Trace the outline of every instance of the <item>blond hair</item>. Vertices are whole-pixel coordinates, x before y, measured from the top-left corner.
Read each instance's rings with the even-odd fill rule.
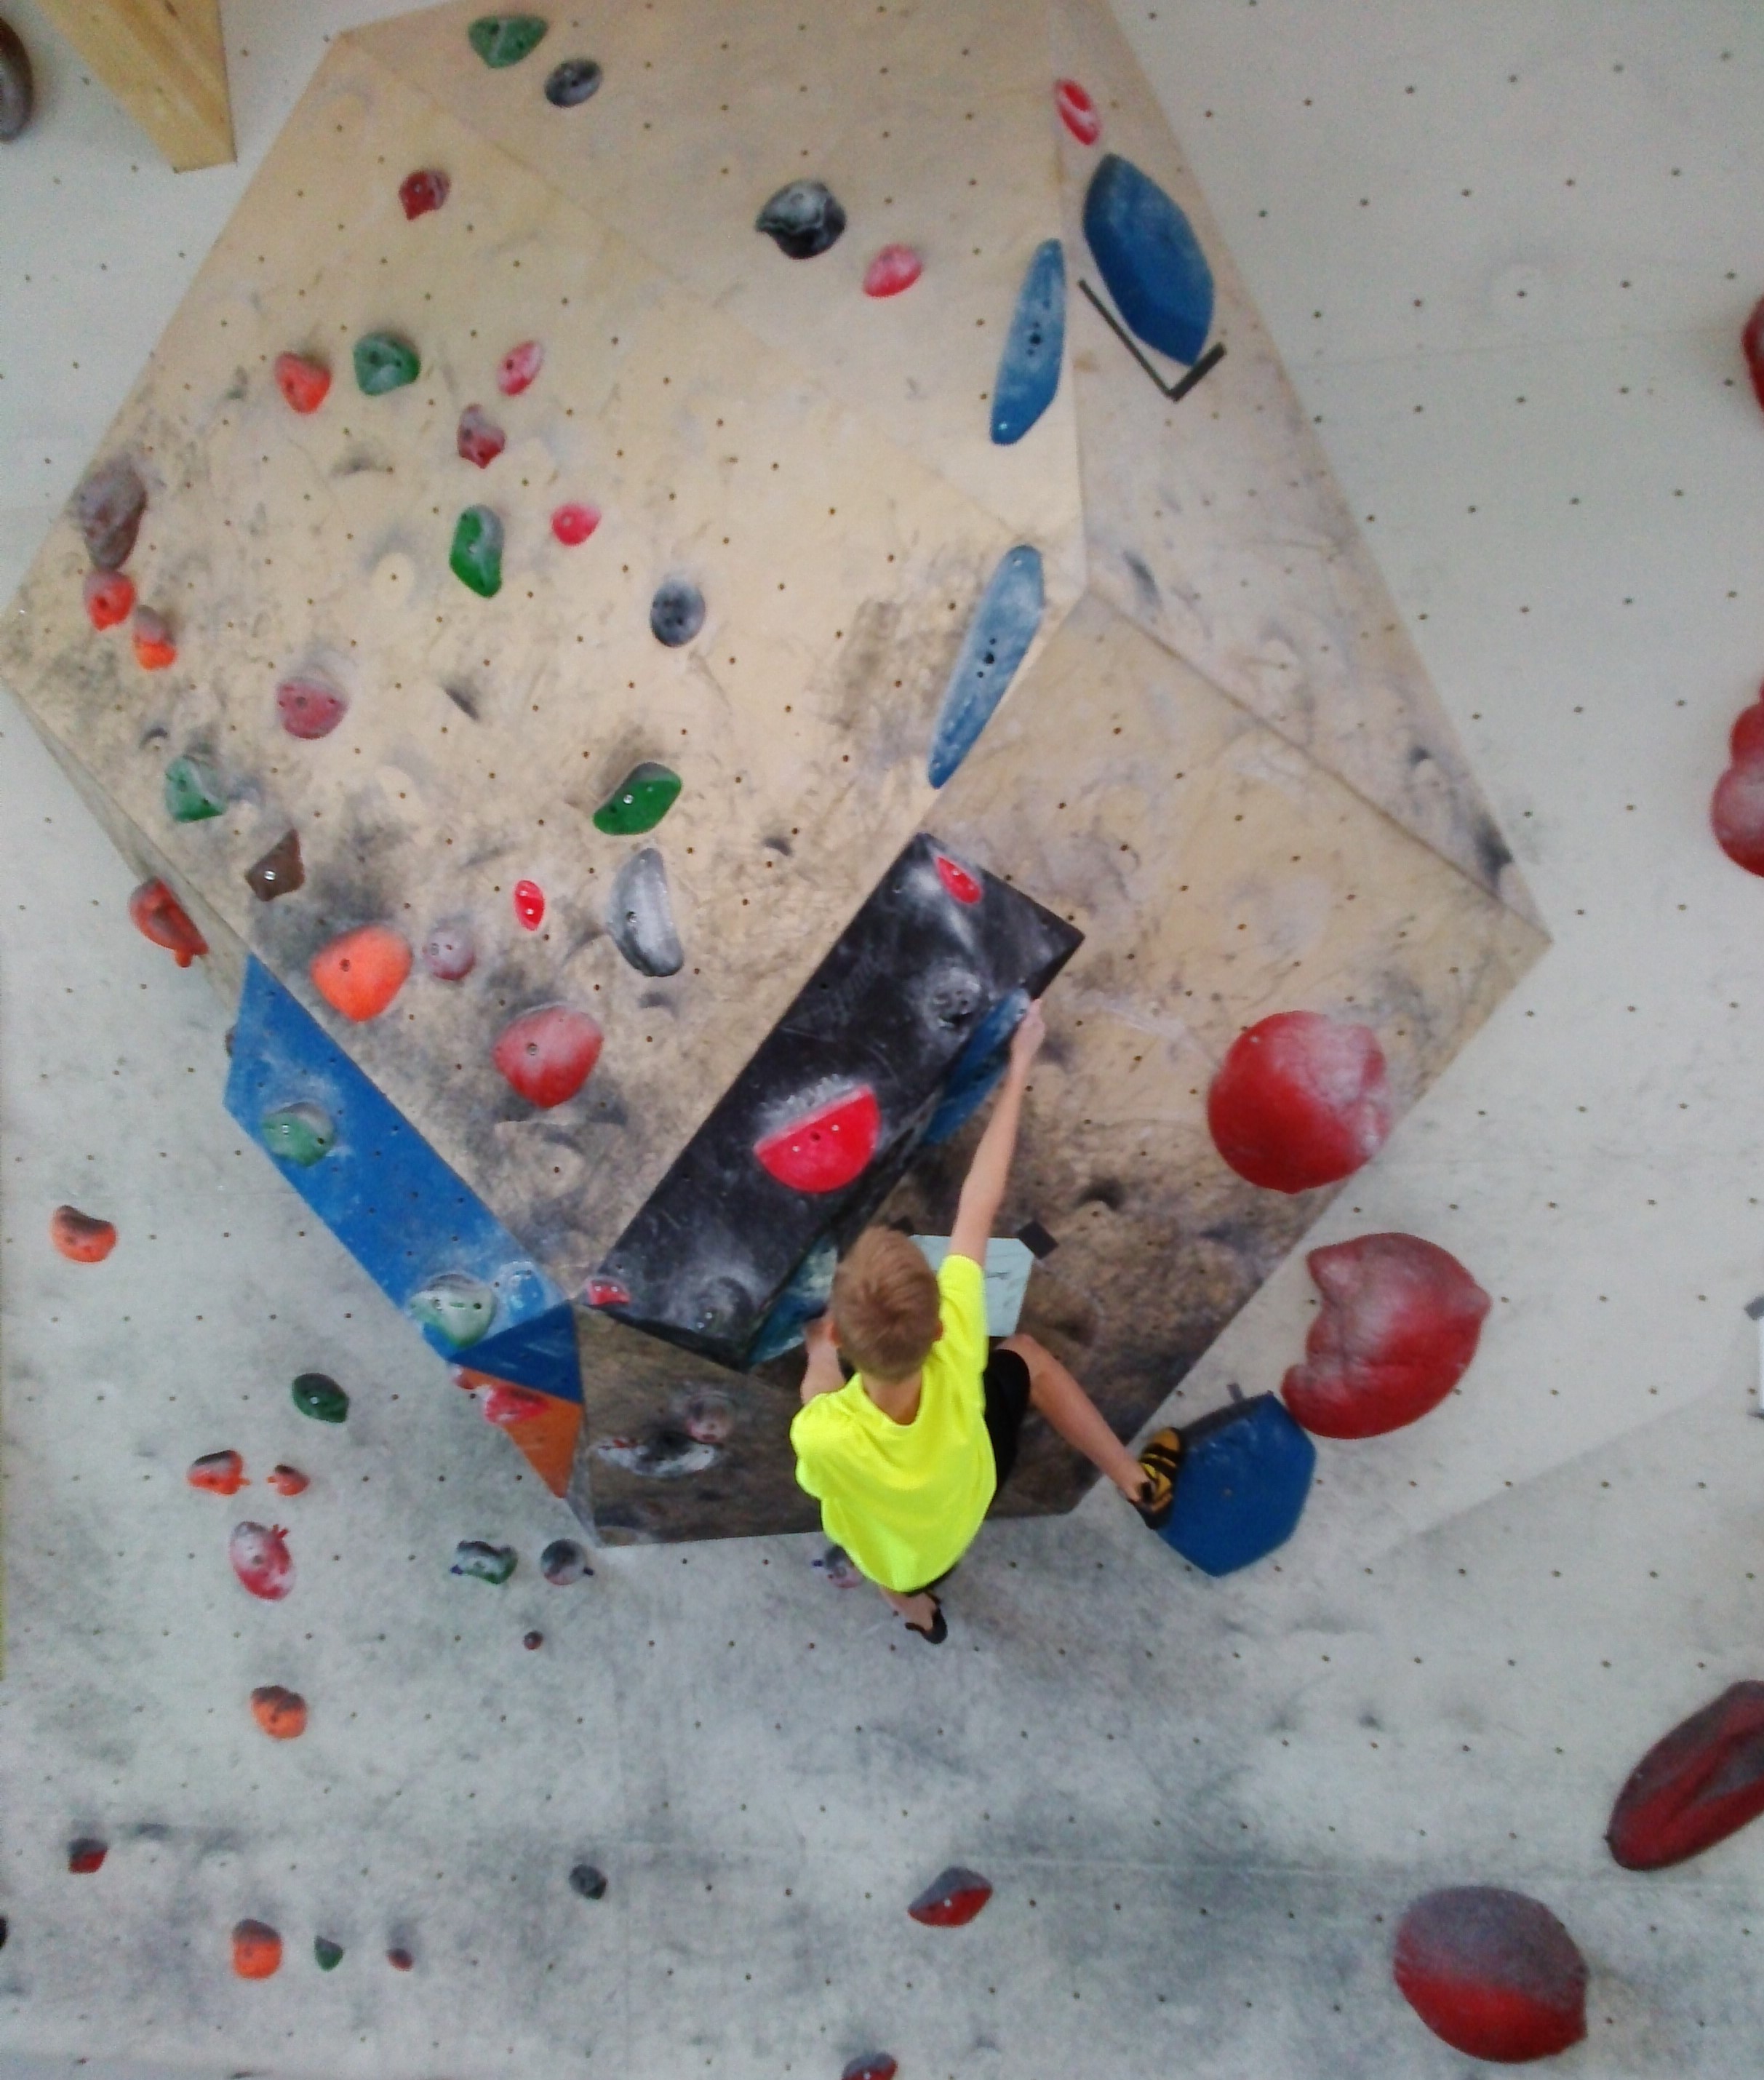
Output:
[[[832,1310],[840,1347],[861,1373],[886,1385],[908,1378],[922,1365],[941,1332],[940,1298],[936,1279],[924,1255],[909,1237],[890,1228],[870,1228],[861,1234],[837,1268],[832,1287]]]

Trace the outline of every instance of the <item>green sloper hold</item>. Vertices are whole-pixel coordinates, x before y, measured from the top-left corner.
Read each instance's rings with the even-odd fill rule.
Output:
[[[543,19],[530,14],[482,16],[471,24],[467,35],[472,48],[488,66],[501,69],[520,61],[530,54],[547,32],[548,23]]]
[[[644,761],[637,765],[592,816],[596,828],[605,834],[618,836],[645,834],[658,824],[679,795],[682,784],[679,776],[660,763]]]
[[[295,1407],[303,1414],[321,1422],[340,1424],[346,1419],[349,1405],[348,1395],[334,1380],[322,1373],[312,1373],[300,1374],[293,1381],[291,1391]]]
[[[483,598],[492,598],[499,591],[502,581],[501,564],[504,532],[501,520],[495,512],[480,505],[465,509],[456,523],[450,558],[450,568],[461,582]]]
[[[165,805],[173,820],[186,824],[220,816],[225,806],[220,781],[213,767],[200,757],[185,756],[174,759],[166,769],[163,789]]]
[[[308,1101],[300,1101],[274,1109],[262,1117],[259,1132],[270,1154],[304,1168],[315,1165],[335,1145],[335,1123],[322,1108]]]
[[[414,382],[420,373],[420,361],[417,351],[409,342],[386,331],[366,333],[357,342],[352,352],[354,371],[359,390],[369,396],[381,395]]]
[[[325,1972],[332,1971],[341,1961],[344,1954],[341,1946],[328,1939],[321,1936],[316,1938],[313,1945],[315,1959],[320,1969]]]
[[[463,1349],[481,1340],[489,1329],[495,1317],[497,1303],[496,1292],[486,1284],[461,1273],[444,1273],[431,1279],[412,1297],[409,1303],[411,1313],[424,1325],[434,1330],[455,1349]]]

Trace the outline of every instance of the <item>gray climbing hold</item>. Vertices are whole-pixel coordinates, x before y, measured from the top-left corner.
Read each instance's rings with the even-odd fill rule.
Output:
[[[33,79],[27,50],[15,31],[5,22],[0,19],[0,141],[10,141],[20,134],[29,121],[33,105]]]
[[[572,1889],[585,1899],[597,1901],[603,1898],[606,1893],[608,1882],[605,1874],[591,1864],[585,1862],[575,1865],[569,1872],[569,1882]]]
[[[614,879],[610,900],[607,929],[621,954],[639,972],[657,977],[677,974],[683,965],[683,953],[672,915],[664,862],[658,849],[646,848],[626,861]]]
[[[547,1582],[555,1586],[569,1586],[593,1574],[584,1549],[574,1541],[559,1538],[547,1545],[540,1557],[540,1570]]]
[[[131,462],[118,458],[102,465],[84,480],[74,496],[73,513],[93,564],[102,569],[115,569],[126,561],[134,547],[148,497],[145,485]]]
[[[816,179],[794,181],[773,194],[756,219],[756,229],[772,237],[781,252],[794,260],[814,258],[827,251],[843,233],[847,220],[844,209],[824,184]]]
[[[657,588],[652,599],[649,624],[656,639],[666,647],[678,648],[689,643],[698,634],[705,619],[706,608],[702,593],[697,586],[681,578],[669,578]]]
[[[585,102],[596,94],[602,83],[602,68],[593,59],[579,58],[564,61],[555,67],[547,79],[544,91],[547,100],[557,107],[572,107]]]

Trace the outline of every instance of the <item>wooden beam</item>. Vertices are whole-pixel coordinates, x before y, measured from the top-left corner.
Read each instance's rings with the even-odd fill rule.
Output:
[[[43,11],[65,36],[106,86],[144,128],[175,170],[189,170],[232,161],[235,152],[218,0],[42,0]]]

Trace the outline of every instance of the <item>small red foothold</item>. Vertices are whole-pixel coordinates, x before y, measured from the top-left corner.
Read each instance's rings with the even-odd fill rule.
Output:
[[[864,294],[875,300],[896,296],[914,284],[920,277],[923,264],[920,255],[913,247],[903,244],[890,244],[880,250],[868,265],[863,281]]]
[[[277,1465],[266,1478],[267,1484],[283,1496],[293,1496],[303,1492],[310,1484],[308,1478],[298,1470],[283,1463]]]
[[[187,969],[194,958],[206,955],[209,950],[205,940],[166,883],[157,879],[141,883],[129,897],[128,913],[136,929],[152,942],[173,953],[177,967]]]
[[[1755,394],[1761,406],[1764,408],[1764,300],[1761,300],[1754,310],[1742,334],[1742,346]]]
[[[93,1874],[101,1868],[107,1853],[107,1844],[94,1838],[78,1838],[69,1844],[68,1856],[68,1870],[73,1874]]]
[[[936,870],[944,887],[956,900],[966,905],[978,904],[983,893],[983,885],[971,872],[950,857],[939,853],[934,856]]]
[[[109,629],[126,619],[135,605],[136,595],[133,582],[121,571],[94,568],[88,572],[82,585],[84,606],[93,628],[100,631]]]
[[[496,1042],[492,1053],[496,1067],[517,1093],[543,1109],[554,1107],[572,1098],[585,1083],[600,1055],[603,1040],[601,1030],[593,1018],[560,1004],[528,1013],[510,1022]]]
[[[177,659],[177,647],[165,619],[155,610],[144,606],[136,608],[133,619],[132,642],[136,661],[144,670],[155,670],[167,668]]]
[[[186,1472],[187,1484],[203,1491],[228,1496],[237,1493],[242,1486],[249,1484],[245,1477],[243,1458],[237,1450],[231,1449],[204,1455],[193,1462]]]
[[[476,405],[470,405],[463,410],[456,431],[456,448],[460,457],[483,469],[502,453],[506,443],[505,434]]]
[[[542,369],[545,354],[542,345],[535,341],[526,341],[510,349],[499,363],[497,379],[498,389],[505,396],[516,396],[526,390]]]
[[[277,688],[276,698],[282,727],[288,735],[301,740],[317,740],[332,733],[346,713],[347,701],[337,690],[321,680],[295,677],[283,681]]]
[[[518,920],[524,928],[530,931],[538,929],[544,916],[546,901],[543,890],[533,881],[523,879],[516,884],[513,891],[513,903]]]
[[[1068,131],[1078,141],[1087,145],[1095,145],[1100,137],[1101,128],[1100,115],[1092,97],[1078,82],[1070,79],[1057,81],[1054,91],[1058,112]]]
[[[556,539],[565,546],[577,546],[589,539],[600,524],[601,515],[597,508],[588,504],[572,502],[559,505],[552,514],[551,524]]]
[[[631,1298],[629,1290],[618,1281],[595,1276],[587,1281],[584,1289],[584,1300],[589,1307],[629,1305]]]
[[[522,1645],[529,1651],[537,1650],[543,1646],[543,1634],[535,1629],[524,1633]]]
[[[111,1222],[85,1214],[69,1204],[58,1206],[51,1216],[50,1235],[54,1247],[65,1259],[79,1263],[98,1263],[107,1258],[115,1247],[118,1233]]]
[[[992,1896],[993,1887],[981,1874],[963,1867],[949,1867],[916,1898],[907,1910],[912,1919],[928,1927],[949,1927],[966,1925],[978,1915]]]
[[[881,1111],[872,1088],[863,1085],[813,1109],[754,1144],[755,1158],[774,1180],[793,1189],[815,1194],[838,1190],[853,1181],[864,1170],[874,1155],[881,1130]]]
[[[409,1950],[401,1947],[392,1947],[387,1951],[388,1963],[395,1969],[402,1972],[409,1972],[413,1969],[414,1958]]]
[[[411,172],[399,186],[399,197],[408,221],[440,208],[447,199],[451,187],[447,174],[437,170],[425,169]]]
[[[327,396],[332,381],[329,369],[318,361],[287,351],[278,355],[274,366],[274,380],[285,401],[294,412],[304,416],[316,410]]]
[[[1385,1061],[1370,1028],[1307,1011],[1272,1013],[1239,1035],[1228,1050],[1207,1094],[1208,1123],[1219,1154],[1239,1176],[1260,1187],[1293,1194],[1338,1181],[1360,1168],[1381,1148],[1391,1126]]]

